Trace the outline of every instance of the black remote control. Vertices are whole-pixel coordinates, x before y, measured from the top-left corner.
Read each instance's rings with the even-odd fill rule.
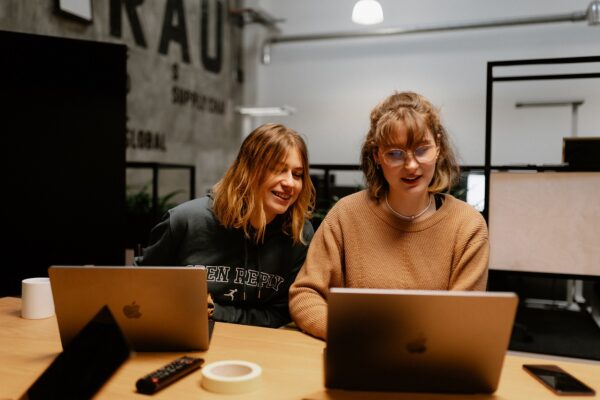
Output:
[[[136,383],[136,387],[139,393],[148,394],[152,394],[158,391],[191,372],[201,367],[205,360],[201,358],[195,358],[187,356],[183,356],[175,360],[155,371],[139,379]]]

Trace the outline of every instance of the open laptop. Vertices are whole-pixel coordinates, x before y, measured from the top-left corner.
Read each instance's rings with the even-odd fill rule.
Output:
[[[134,350],[147,351],[170,351],[207,350],[209,345],[209,325],[207,305],[207,273],[203,267],[117,267],[95,266],[53,266],[48,269],[62,345],[63,349],[71,340],[104,305],[108,305],[118,324]]]
[[[325,386],[330,389],[375,391],[462,393],[491,393],[496,390],[512,330],[518,299],[515,293],[364,289],[332,288],[328,297],[328,322],[327,345],[325,351]]]

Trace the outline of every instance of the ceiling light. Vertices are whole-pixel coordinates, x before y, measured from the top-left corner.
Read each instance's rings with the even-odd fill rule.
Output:
[[[600,25],[600,1],[598,0],[593,0],[588,7],[587,12],[587,17],[589,25]]]
[[[374,0],[359,0],[354,6],[352,14],[352,22],[363,25],[369,25],[381,23],[383,20],[383,13],[382,8],[378,1]]]

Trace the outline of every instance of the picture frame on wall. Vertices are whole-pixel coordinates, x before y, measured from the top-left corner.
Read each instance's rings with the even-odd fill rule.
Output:
[[[93,13],[92,0],[55,0],[55,11],[58,15],[84,23],[89,24],[93,22]]]

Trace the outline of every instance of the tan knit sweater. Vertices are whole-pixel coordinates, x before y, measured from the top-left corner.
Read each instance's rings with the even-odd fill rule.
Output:
[[[423,220],[408,222],[402,220],[389,211],[384,202],[377,203],[369,199],[367,192],[362,191],[343,198],[331,209],[312,239],[305,262],[290,290],[290,310],[292,318],[300,329],[316,337],[326,338],[327,305],[326,300],[329,287],[340,287],[451,290],[486,290],[489,250],[487,227],[484,219],[473,207],[449,195],[445,195],[443,204],[434,214]]]

